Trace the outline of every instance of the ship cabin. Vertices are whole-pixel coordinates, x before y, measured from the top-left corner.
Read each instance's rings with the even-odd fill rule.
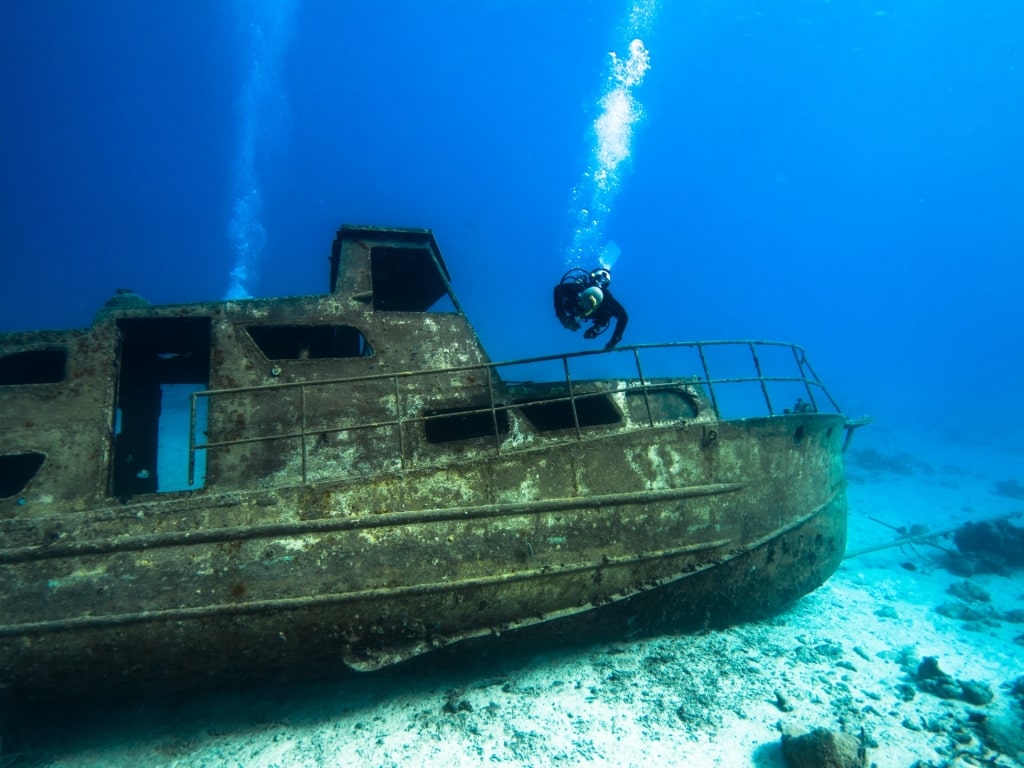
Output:
[[[24,518],[157,499],[163,494],[205,494],[384,476],[409,468],[462,461],[477,455],[522,451],[674,422],[711,430],[722,408],[707,366],[708,351],[718,342],[684,345],[695,359],[695,376],[654,379],[642,366],[639,347],[493,364],[453,293],[448,271],[431,230],[344,226],[339,231],[330,256],[330,292],[321,295],[154,306],[130,291],[121,291],[99,311],[89,329],[0,334],[0,518]],[[769,414],[777,413],[767,386],[789,386],[787,400],[813,411],[832,402],[797,347],[743,341],[740,346],[756,374],[727,380],[752,384]],[[760,371],[765,355],[782,353],[796,373],[770,379]],[[633,376],[600,378],[589,375],[612,355],[627,364]]]

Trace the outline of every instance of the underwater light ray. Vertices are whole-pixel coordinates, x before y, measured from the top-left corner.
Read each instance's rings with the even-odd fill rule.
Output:
[[[572,191],[572,208],[570,214],[573,224],[572,243],[566,248],[565,263],[569,267],[596,262],[610,268],[621,251],[614,242],[605,242],[605,223],[621,183],[621,166],[630,156],[634,126],[643,116],[642,107],[634,93],[650,68],[650,55],[642,40],[654,19],[657,3],[653,0],[642,0],[631,4],[623,35],[628,42],[626,55],[622,58],[615,52],[610,52],[610,65],[606,85],[598,101],[600,112],[594,121],[589,165]]]

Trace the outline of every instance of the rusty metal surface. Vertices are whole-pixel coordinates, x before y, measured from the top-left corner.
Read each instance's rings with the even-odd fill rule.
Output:
[[[101,311],[91,329],[0,335],[0,356],[58,346],[68,351],[64,381],[0,386],[0,457],[35,451],[46,461],[19,491],[0,501],[0,682],[32,696],[84,694],[95,686],[127,691],[156,683],[178,689],[336,668],[373,669],[464,640],[510,633],[566,636],[599,622],[617,631],[665,631],[699,615],[704,622],[774,608],[817,586],[834,571],[845,545],[845,484],[841,452],[849,424],[841,414],[818,412],[832,401],[797,346],[738,342],[754,359],[753,384],[767,415],[722,419],[720,394],[735,376],[712,377],[705,353],[720,342],[628,348],[616,353],[492,364],[452,294],[446,311],[415,311],[450,290],[446,268],[429,231],[347,228],[334,246],[331,295],[162,307],[116,306]],[[190,458],[205,457],[205,473],[195,490],[135,493],[113,466],[127,460],[118,412],[141,374],[125,374],[132,335],[166,381],[201,370],[207,378],[192,400]],[[138,319],[203,337],[171,352],[148,344]],[[698,369],[650,377],[654,355],[685,349],[700,353]],[[813,405],[779,412],[771,394],[778,384],[795,384]],[[383,282],[409,263],[426,287],[410,294]],[[772,376],[762,367],[777,347],[794,359],[797,375]],[[552,368],[565,374],[535,385],[519,373]],[[287,359],[268,357],[265,351],[295,344]],[[588,364],[609,365],[611,376],[594,378]],[[197,401],[207,403],[206,422],[197,424]],[[208,369],[186,358],[208,354]]]

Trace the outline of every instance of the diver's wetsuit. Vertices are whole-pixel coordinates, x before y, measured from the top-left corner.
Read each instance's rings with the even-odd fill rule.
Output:
[[[592,321],[591,327],[584,333],[584,337],[589,339],[594,338],[605,330],[613,318],[617,322],[612,336],[604,349],[611,349],[621,340],[628,321],[628,315],[624,308],[614,297],[608,288],[602,289],[603,299],[591,314],[582,318],[578,316],[579,309],[578,296],[589,287],[586,283],[562,282],[554,287],[554,306],[556,315],[563,326],[574,331],[579,329],[581,321]]]

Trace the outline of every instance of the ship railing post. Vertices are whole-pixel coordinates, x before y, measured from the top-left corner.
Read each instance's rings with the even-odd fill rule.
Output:
[[[649,426],[654,427],[653,415],[649,398],[649,392],[647,383],[643,371],[640,356],[639,349],[634,346],[633,350],[635,362],[644,397],[645,405],[648,417]]]
[[[495,440],[496,454],[501,455],[501,440],[494,397],[493,378],[495,371],[493,365],[487,368],[487,374],[489,401]]]
[[[188,440],[188,463],[187,484],[190,488],[194,483],[195,469],[195,446],[197,407],[197,393],[193,391],[190,395],[189,439]]]
[[[826,396],[830,403],[837,413],[842,413],[841,409],[810,363],[807,359],[804,350],[800,348],[803,363],[813,378],[814,382]]]
[[[404,436],[404,430],[401,411],[400,389],[397,375],[392,375],[394,393],[395,421],[398,434],[400,459],[400,466],[404,469],[406,465],[406,456]]]
[[[581,439],[582,435],[578,416],[570,371],[567,356],[563,355],[561,357],[563,364],[565,379],[568,389],[569,398],[577,439]]]
[[[300,439],[301,461],[301,472],[303,485],[307,482],[307,428],[306,405],[306,395],[307,383],[304,381],[300,387],[300,404],[301,434]]]
[[[814,412],[818,412],[818,408],[811,383],[808,379],[808,374],[805,365],[807,363],[806,356],[803,350],[795,345],[790,345],[796,364],[802,378],[807,396]]]
[[[764,376],[758,355],[755,348],[755,342],[748,342],[748,347],[751,354],[754,366],[757,376],[768,411],[768,415],[775,415],[769,394],[766,380]]]
[[[719,408],[704,349],[704,345],[700,342],[696,342],[696,345],[704,374],[704,382],[708,389],[708,391],[716,417],[720,417]]]

